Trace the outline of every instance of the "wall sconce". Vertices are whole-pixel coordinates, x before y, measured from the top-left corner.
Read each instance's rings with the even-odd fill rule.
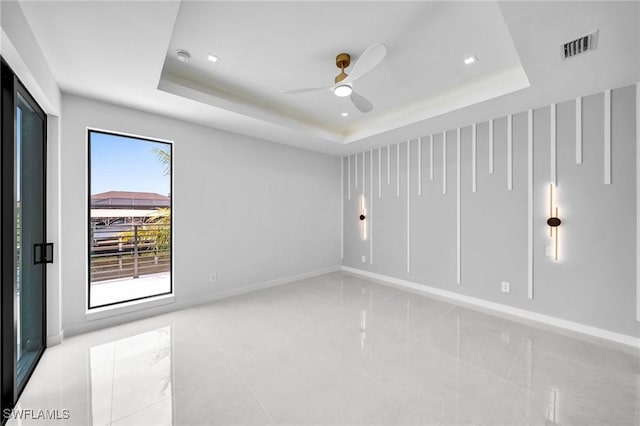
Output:
[[[549,195],[549,205],[550,209],[549,213],[549,217],[546,222],[549,227],[550,236],[554,241],[554,258],[556,262],[558,259],[558,228],[561,224],[561,220],[559,218],[558,209],[557,205],[554,209],[554,202],[553,191],[554,187],[553,184],[550,184]]]
[[[366,214],[367,214],[365,206],[366,206],[365,201],[364,195],[363,193],[360,197],[359,205],[360,213],[359,217],[360,221],[360,236],[362,241],[366,241],[367,237],[367,233]]]

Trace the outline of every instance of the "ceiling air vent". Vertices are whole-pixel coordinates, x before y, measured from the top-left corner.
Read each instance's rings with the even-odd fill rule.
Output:
[[[598,30],[594,32],[580,37],[574,40],[565,43],[560,46],[560,50],[562,61],[567,59],[589,51],[597,49]]]

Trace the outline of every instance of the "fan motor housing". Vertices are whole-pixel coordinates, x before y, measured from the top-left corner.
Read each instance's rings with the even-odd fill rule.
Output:
[[[345,79],[347,75],[344,71],[344,69],[349,67],[350,63],[350,55],[346,53],[341,53],[336,56],[336,66],[341,69],[341,73],[337,76],[336,76],[334,80],[336,84]]]
[[[350,65],[350,55],[346,53],[341,53],[336,56],[336,66],[341,69],[348,68]]]

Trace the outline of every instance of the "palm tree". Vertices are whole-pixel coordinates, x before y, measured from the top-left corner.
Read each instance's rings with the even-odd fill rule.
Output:
[[[158,160],[164,167],[164,174],[165,176],[170,174],[171,170],[171,154],[168,152],[164,150],[159,148],[156,148],[152,151],[155,152],[155,153]]]
[[[171,217],[171,213],[170,208],[160,208],[148,219],[144,222],[149,225],[143,225],[143,229],[155,244],[154,249],[157,263],[158,252],[170,248],[171,240],[170,241]]]
[[[171,239],[171,208],[159,208],[154,212],[152,216],[145,220],[143,224],[138,227],[135,238],[133,230],[123,232],[119,234],[122,241],[128,243],[132,243],[137,236],[137,244],[151,245],[154,255],[154,262],[157,263],[159,252],[170,249]],[[158,160],[164,167],[164,176],[171,174],[171,153],[156,147],[153,151],[155,153]]]
[[[160,248],[168,248],[171,242],[170,239],[171,212],[170,208],[160,208],[155,212],[153,216],[144,222],[153,225],[151,227],[154,231],[152,232],[156,245],[156,257]],[[171,153],[159,148],[155,148],[154,151],[158,160],[164,167],[164,175],[166,176],[171,173],[172,162]]]

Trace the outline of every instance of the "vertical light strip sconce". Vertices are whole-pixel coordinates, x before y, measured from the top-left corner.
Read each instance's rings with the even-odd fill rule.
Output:
[[[367,231],[366,214],[367,214],[364,194],[361,194],[359,204],[360,214],[359,218],[360,222],[360,237],[362,241],[367,241]]]
[[[558,228],[562,222],[561,221],[558,216],[558,208],[556,205],[554,208],[554,185],[550,183],[549,190],[549,217],[547,220],[547,224],[549,227],[550,237],[554,240],[553,254],[554,260],[557,261],[558,259]]]

